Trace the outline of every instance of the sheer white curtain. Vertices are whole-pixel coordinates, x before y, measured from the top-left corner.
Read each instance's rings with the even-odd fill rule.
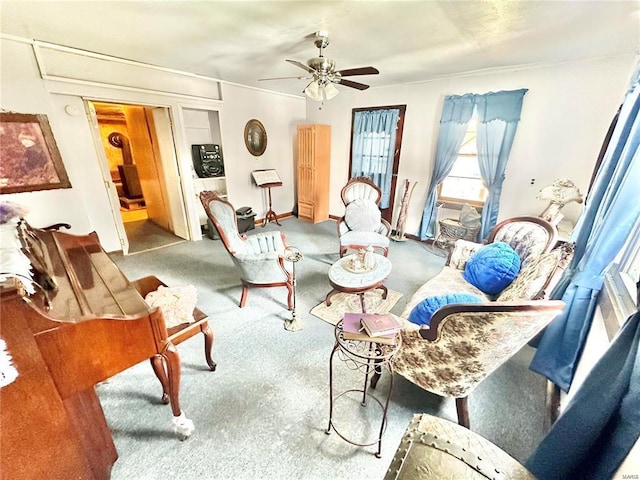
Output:
[[[371,178],[382,191],[382,196],[380,208],[388,208],[391,185],[397,126],[400,110],[392,108],[393,109],[379,109],[367,111],[357,111],[354,115],[354,121],[352,145],[352,156],[351,177],[358,176],[365,176]]]

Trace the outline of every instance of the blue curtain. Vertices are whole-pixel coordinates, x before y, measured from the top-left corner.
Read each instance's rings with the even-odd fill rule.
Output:
[[[423,212],[419,235],[421,240],[434,237],[436,215],[435,211],[437,199],[437,185],[443,181],[450,172],[457,157],[475,107],[475,94],[466,94],[462,96],[447,96],[444,101],[443,110],[440,122],[440,126],[434,170],[429,187]]]
[[[576,243],[575,255],[558,286],[552,293],[552,298],[561,298],[567,304],[562,314],[549,325],[541,339],[529,369],[544,375],[565,391],[569,390],[591,323],[597,302],[597,296],[602,286],[605,272],[623,246],[640,214],[640,198],[638,194],[640,183],[640,155],[638,147],[640,143],[640,86],[636,72],[632,86],[622,105],[617,123],[592,187],[587,196],[583,213],[577,224],[571,239]]]
[[[526,463],[526,467],[540,480],[588,479],[607,480],[612,478],[640,435],[640,311],[629,318],[604,355],[595,365],[563,413]]]
[[[399,117],[399,109],[378,109],[374,110],[355,112],[353,129],[352,158],[352,165],[351,176],[368,176],[382,191],[382,196],[379,208],[389,208],[393,164],[395,149],[397,125]],[[378,136],[373,134],[383,134]]]
[[[482,211],[480,239],[486,238],[497,222],[500,199],[505,170],[520,117],[524,95],[529,90],[521,89],[522,90],[494,92],[476,96],[476,103],[478,119],[477,138],[478,161],[483,182],[489,192]]]

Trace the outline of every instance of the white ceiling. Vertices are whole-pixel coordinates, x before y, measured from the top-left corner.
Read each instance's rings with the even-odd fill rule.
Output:
[[[473,1],[172,1],[0,1],[0,29],[3,33],[68,46],[281,92],[299,94],[307,82],[297,79],[259,82],[259,78],[298,76],[306,72],[284,61],[290,59],[304,62],[318,53],[312,41],[313,32],[327,30],[331,40],[324,56],[335,59],[338,70],[372,65],[380,70],[380,75],[348,78],[375,86],[405,84],[480,71],[490,71],[507,67],[550,64],[598,57],[638,53],[640,49],[640,1],[515,1],[511,0]]]

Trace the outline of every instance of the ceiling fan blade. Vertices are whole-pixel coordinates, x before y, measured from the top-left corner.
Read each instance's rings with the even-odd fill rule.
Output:
[[[299,79],[297,80],[313,78],[311,77],[313,76],[290,76],[288,77],[283,77],[263,78],[257,80],[260,81],[279,80],[292,79]]]
[[[316,73],[315,70],[304,64],[298,61],[294,60],[287,60],[285,61],[301,68],[305,70],[309,73]]]
[[[341,78],[337,83],[341,85],[342,85],[360,90],[365,90],[369,88],[369,85],[364,84],[348,80]]]
[[[379,74],[379,70],[373,67],[369,66],[368,67],[364,67],[349,69],[340,70],[337,72],[344,76],[368,75],[375,74]]]

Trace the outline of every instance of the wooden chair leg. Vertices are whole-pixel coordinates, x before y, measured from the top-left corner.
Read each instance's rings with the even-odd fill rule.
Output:
[[[170,400],[169,395],[169,387],[167,375],[166,373],[164,360],[162,356],[158,354],[150,358],[150,362],[154,372],[161,384],[163,392],[162,394],[161,401],[164,404],[169,404]]]
[[[243,285],[243,287],[240,304],[240,308],[244,308],[245,307],[248,294],[248,287]]]
[[[179,353],[173,344],[170,343],[165,347],[163,355],[167,371],[169,394],[170,401],[172,412],[174,416],[180,416],[181,412],[179,401],[179,392],[181,373],[181,365]]]
[[[213,332],[209,326],[207,321],[201,325],[200,329],[205,338],[204,348],[205,358],[210,370],[215,372],[217,365],[212,359],[211,354],[213,343],[214,337]]]
[[[459,425],[460,425],[469,429],[470,425],[468,409],[468,397],[455,398]]]

